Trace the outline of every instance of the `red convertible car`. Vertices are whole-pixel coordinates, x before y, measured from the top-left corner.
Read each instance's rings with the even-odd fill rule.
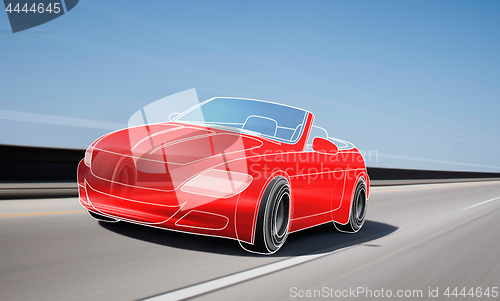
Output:
[[[365,220],[369,190],[369,180],[364,161],[359,151],[350,143],[329,137],[326,130],[315,125],[314,116],[311,112],[290,106],[258,100],[220,97],[199,103],[182,113],[164,114],[153,108],[139,110],[131,119],[142,121],[137,125],[113,132],[98,139],[89,147],[78,168],[79,200],[95,219],[107,222],[124,221],[182,232],[236,239],[245,250],[268,254],[276,252],[284,243],[289,233],[333,221],[336,228],[343,232],[358,232]],[[147,118],[156,114],[156,118]]]

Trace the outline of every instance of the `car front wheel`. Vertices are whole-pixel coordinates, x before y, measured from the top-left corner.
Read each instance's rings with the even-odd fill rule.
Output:
[[[290,216],[290,190],[289,185],[286,179],[282,177],[276,177],[268,185],[262,197],[258,211],[254,245],[252,246],[247,246],[250,251],[266,254],[272,254],[281,248],[285,241],[288,235],[288,228]]]

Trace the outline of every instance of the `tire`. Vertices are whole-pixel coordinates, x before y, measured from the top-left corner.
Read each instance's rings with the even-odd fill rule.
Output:
[[[117,148],[109,148],[110,151],[118,153],[124,153],[124,156],[110,156],[105,152],[98,151],[91,163],[99,170],[98,175],[108,180],[111,180],[110,193],[116,196],[128,196],[128,198],[132,198],[135,191],[132,187],[136,185],[137,179],[137,172],[135,166],[134,161],[131,157],[131,153],[127,153],[121,149]],[[114,183],[125,184],[123,185],[117,185]]]
[[[287,180],[282,177],[275,177],[268,185],[262,197],[258,211],[254,245],[250,245],[246,244],[246,248],[254,252],[265,254],[272,254],[279,250],[283,245],[288,235],[288,228],[290,217],[290,188]]]
[[[107,222],[111,223],[115,223],[120,221],[118,220],[104,216],[100,214],[98,214],[92,211],[88,210],[89,215],[93,218],[99,221]]]
[[[334,226],[338,231],[348,233],[355,233],[359,231],[363,225],[365,221],[367,209],[366,189],[366,185],[364,180],[362,177],[358,182],[354,194],[351,207],[349,219],[348,223],[344,225],[334,222]]]
[[[113,195],[122,196],[129,198],[133,198],[135,191],[134,186],[136,185],[137,177],[135,166],[133,160],[129,157],[121,157],[118,161],[115,166],[111,177],[112,181],[111,188],[111,192]],[[119,183],[118,185],[114,183]]]

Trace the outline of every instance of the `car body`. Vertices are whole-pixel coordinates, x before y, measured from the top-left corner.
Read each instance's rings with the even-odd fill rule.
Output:
[[[316,126],[312,112],[285,105],[252,99],[217,97],[200,103],[180,114],[165,117],[166,121],[129,127],[106,135],[96,140],[88,149],[78,168],[79,202],[97,219],[110,222],[123,221],[170,230],[235,239],[247,250],[262,253],[273,253],[279,249],[289,233],[333,221],[339,230],[355,220],[355,193],[364,197],[362,212],[358,213],[359,227],[349,228],[345,232],[356,232],[362,226],[366,213],[366,201],[369,196],[369,179],[363,158],[358,149],[348,142],[331,138],[323,128]]]

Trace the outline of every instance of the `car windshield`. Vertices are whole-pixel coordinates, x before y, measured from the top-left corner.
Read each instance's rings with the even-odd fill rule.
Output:
[[[297,141],[301,136],[307,115],[307,111],[292,107],[264,101],[235,98],[213,98],[202,103],[186,111],[176,118],[174,121],[196,124],[203,124],[209,126],[229,127],[240,131],[265,137],[275,140],[291,143]]]

